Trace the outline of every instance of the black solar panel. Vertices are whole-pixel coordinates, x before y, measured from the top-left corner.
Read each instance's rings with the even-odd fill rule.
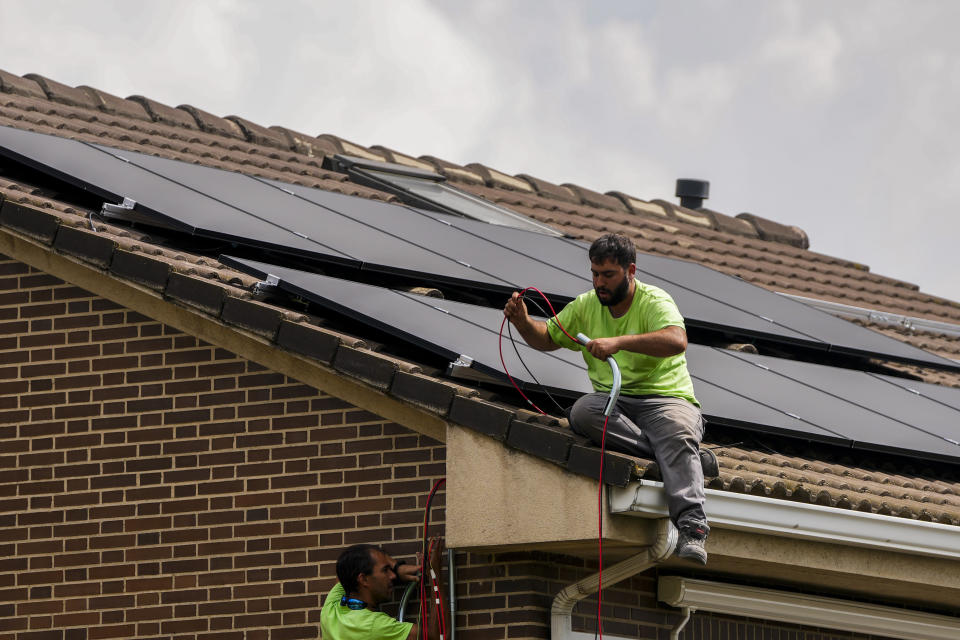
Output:
[[[637,253],[637,279],[669,291],[690,326],[725,327],[741,335],[772,338],[778,341],[854,355],[886,357],[893,360],[930,365],[947,369],[960,369],[960,364],[932,354],[895,339],[848,322],[820,310],[695,263],[642,253]],[[584,285],[580,290],[548,291],[572,297],[589,288],[588,244],[567,239],[556,239],[514,229],[498,227],[431,212],[425,214],[444,221],[478,238],[506,247],[574,275],[584,274]],[[528,284],[537,284],[531,277]]]
[[[589,285],[589,280],[560,271],[545,263],[539,262],[502,246],[479,239],[438,218],[428,216],[417,210],[300,186],[271,181],[266,181],[278,188],[290,190],[300,198],[338,212],[371,228],[380,230],[430,251],[434,251],[457,264],[470,266],[481,270],[473,275],[474,279],[485,280],[500,284],[510,283],[513,288],[520,286],[519,277],[529,277],[540,283],[542,287],[550,291],[578,290]],[[397,256],[389,255],[390,262],[381,261],[380,268],[385,270],[402,265]],[[531,232],[522,232],[529,235],[544,236]],[[432,273],[427,268],[421,271]]]
[[[862,372],[690,345],[686,354],[697,394],[708,420],[713,423],[861,449],[897,453],[922,459],[960,459],[960,447],[953,440],[959,439],[960,411],[934,400],[891,385],[887,380]],[[221,257],[226,263],[261,278],[278,276],[280,288],[453,361],[463,354],[473,359],[475,370],[503,379],[496,339],[503,316],[501,310],[423,297],[252,261]],[[520,344],[523,359],[542,384],[569,397],[591,391],[581,355],[564,349],[543,354]],[[533,382],[506,343],[503,352],[510,373],[528,387]]]
[[[70,182],[115,203],[125,196],[137,201],[136,210],[156,216],[158,224],[212,238],[327,261],[333,261],[376,272],[397,273],[436,282],[453,282],[501,293],[532,284],[559,299],[572,298],[590,288],[585,245],[569,240],[410,208],[244,176],[240,174],[0,126],[0,154]],[[637,258],[639,279],[663,288],[673,296],[690,325],[825,350],[861,356],[873,356],[960,371],[960,363],[945,359],[700,265],[641,253]]]
[[[415,344],[451,361],[465,355],[474,361],[473,368],[482,373],[506,380],[499,360],[498,335],[503,316],[501,310],[444,300],[367,285],[248,260],[221,256],[222,262],[263,279],[269,274],[280,278],[281,289],[310,300],[347,317]],[[553,390],[581,393],[591,390],[579,354],[566,350],[559,350],[545,353],[534,350],[521,343],[518,347],[523,359],[543,385]],[[531,380],[505,336],[502,353],[510,374],[523,385]]]
[[[770,394],[777,390],[784,390],[788,395],[776,397],[778,406],[790,407],[790,412],[848,438],[857,448],[896,452],[944,458],[960,457],[960,412],[906,391],[899,393],[884,381],[867,373],[815,364],[723,350],[714,350],[725,356],[729,375],[742,385],[745,371],[758,370],[764,373],[763,394]]]

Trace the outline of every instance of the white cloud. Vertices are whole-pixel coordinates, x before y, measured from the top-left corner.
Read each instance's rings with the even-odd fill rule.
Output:
[[[766,42],[759,53],[759,57],[762,63],[770,67],[767,73],[781,77],[781,82],[789,91],[790,98],[799,99],[815,99],[831,93],[838,87],[837,63],[843,49],[843,43],[835,27],[822,23],[804,32],[780,34]]]

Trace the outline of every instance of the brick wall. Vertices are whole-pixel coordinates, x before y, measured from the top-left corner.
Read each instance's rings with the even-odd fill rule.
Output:
[[[335,580],[334,561],[344,546],[364,541],[383,545],[397,557],[411,558],[419,546],[426,495],[445,471],[444,446],[358,408],[16,262],[0,257],[0,640],[91,640],[103,638],[142,638],[232,640],[317,638],[319,606]],[[459,640],[549,638],[551,598],[563,587],[596,571],[596,563],[552,553],[457,553],[457,627]],[[665,639],[680,615],[656,603],[654,571],[605,591],[605,633],[611,635]],[[756,638],[779,640],[828,640],[837,636],[698,613],[682,637],[687,639]],[[574,609],[573,629],[593,633],[597,600],[589,598]],[[444,494],[439,493],[430,519],[442,534]]]
[[[397,555],[413,555],[427,492],[445,468],[442,445],[362,410],[13,261],[0,261],[0,639],[191,638],[317,638],[320,598],[333,584],[335,558],[345,545],[360,542],[382,543]],[[442,495],[431,521],[443,524]]]

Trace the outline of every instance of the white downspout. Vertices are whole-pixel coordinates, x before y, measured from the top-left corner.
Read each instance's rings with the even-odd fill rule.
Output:
[[[670,557],[677,543],[678,532],[667,517],[657,520],[657,532],[655,542],[636,555],[608,568],[603,571],[604,586],[612,585],[622,580],[642,572]],[[572,637],[571,622],[572,609],[579,601],[597,592],[600,578],[599,574],[594,574],[564,588],[554,599],[551,610],[551,640],[565,640]]]

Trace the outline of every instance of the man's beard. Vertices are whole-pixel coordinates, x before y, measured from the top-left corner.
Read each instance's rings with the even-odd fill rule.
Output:
[[[624,277],[622,281],[615,290],[612,291],[606,300],[600,296],[600,291],[610,291],[605,289],[595,288],[595,290],[598,296],[598,300],[602,306],[615,306],[624,300],[628,294],[630,281],[630,277]]]

